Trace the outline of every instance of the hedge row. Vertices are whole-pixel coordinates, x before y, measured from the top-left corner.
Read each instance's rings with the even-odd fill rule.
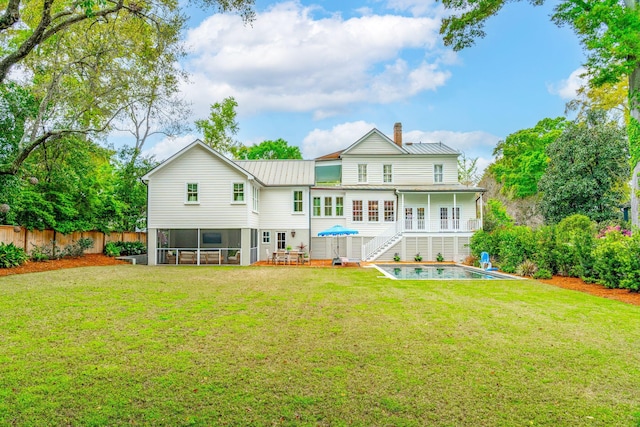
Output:
[[[489,232],[480,230],[471,238],[471,251],[474,256],[479,257],[482,252],[488,252],[492,259],[492,263],[504,272],[531,275],[537,278],[549,277],[553,274],[575,277],[579,277],[588,282],[596,282],[610,288],[625,288],[636,292],[640,290],[640,232],[632,233],[617,226],[609,226],[599,232],[597,225],[584,215],[572,215],[556,225],[544,226],[534,230],[524,226],[501,226]]]

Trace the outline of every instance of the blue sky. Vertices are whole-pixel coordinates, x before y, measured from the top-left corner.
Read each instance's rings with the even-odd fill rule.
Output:
[[[191,75],[190,82],[182,85],[182,96],[193,104],[193,119],[206,117],[211,104],[232,95],[238,103],[239,140],[247,145],[280,138],[300,147],[305,158],[313,158],[348,146],[373,127],[391,136],[395,121],[403,123],[404,141],[442,142],[472,157],[479,157],[481,168],[489,164],[494,145],[510,133],[533,126],[542,118],[563,115],[566,102],[574,95],[584,56],[575,36],[569,28],[558,28],[550,22],[551,6],[533,7],[528,4],[510,3],[486,24],[487,36],[460,53],[444,47],[438,32],[443,11],[440,4],[421,0],[373,0],[351,1],[307,0],[283,2],[256,0],[256,22],[246,27],[237,16],[205,13],[197,9],[188,9],[191,19],[184,40],[191,54],[179,65]],[[200,135],[194,131],[170,140],[166,139],[146,147],[147,152],[164,159]]]

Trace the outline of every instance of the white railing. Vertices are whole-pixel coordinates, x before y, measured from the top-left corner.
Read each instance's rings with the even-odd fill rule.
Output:
[[[371,240],[362,246],[362,258],[363,260],[367,259],[381,247],[394,238],[401,232],[401,222],[396,222],[386,230],[382,233]]]
[[[478,219],[463,220],[455,219],[447,219],[427,221],[420,219],[404,219],[404,232],[466,232],[479,230],[481,227],[481,221]]]
[[[242,248],[157,248],[157,264],[181,264],[204,265],[218,265],[239,263],[239,259],[228,258],[233,256]]]

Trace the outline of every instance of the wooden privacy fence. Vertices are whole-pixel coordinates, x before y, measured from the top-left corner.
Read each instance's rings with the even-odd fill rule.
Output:
[[[58,247],[63,248],[67,245],[81,238],[92,238],[94,242],[93,247],[84,252],[88,253],[102,253],[104,249],[105,244],[111,241],[121,241],[128,242],[139,241],[146,244],[147,237],[145,232],[115,232],[108,234],[99,231],[75,232],[68,234],[64,234],[50,230],[28,230],[22,227],[7,226],[3,225],[0,228],[0,242],[7,244],[12,243],[17,246],[22,248],[29,253],[35,246],[51,245],[52,240],[55,240]]]

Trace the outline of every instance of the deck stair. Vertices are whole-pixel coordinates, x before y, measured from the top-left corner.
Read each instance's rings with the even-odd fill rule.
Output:
[[[399,224],[395,224],[380,235],[376,237],[362,247],[363,260],[369,262],[374,261],[387,251],[397,243],[402,240],[403,234],[400,229]]]

